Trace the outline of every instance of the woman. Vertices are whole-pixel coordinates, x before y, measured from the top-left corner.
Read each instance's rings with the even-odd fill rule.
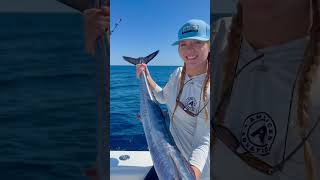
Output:
[[[215,62],[213,75],[215,84],[213,88],[214,94],[213,102],[217,102],[213,106],[214,119],[212,120],[214,137],[213,150],[214,161],[213,165],[214,179],[251,179],[268,180],[301,179],[313,180],[320,179],[320,127],[319,123],[320,107],[319,91],[320,93],[319,48],[317,41],[317,34],[319,30],[319,10],[316,0],[285,0],[281,1],[271,0],[256,1],[246,0],[238,0],[237,13],[232,19],[222,19],[217,24],[217,33],[215,45],[213,62]],[[228,172],[232,168],[232,173]]]
[[[172,45],[178,45],[178,52],[184,63],[183,67],[177,68],[171,75],[169,80],[163,89],[158,86],[153,80],[147,69],[145,64],[141,64],[137,65],[137,78],[143,70],[146,72],[146,77],[156,99],[159,103],[166,104],[170,117],[170,131],[177,146],[181,153],[189,162],[197,179],[210,179],[210,172],[209,167],[210,161],[209,154],[210,134],[209,111],[210,72],[208,67],[210,67],[208,59],[210,50],[210,28],[208,24],[201,20],[193,19],[184,24],[180,29],[178,33],[178,40]],[[150,172],[145,179],[154,179],[150,177]]]
[[[209,164],[209,146],[210,140],[209,107],[210,76],[209,69],[210,65],[208,60],[210,48],[209,39],[210,28],[208,24],[200,20],[189,20],[179,31],[179,40],[173,44],[178,45],[179,53],[184,62],[183,68],[178,68],[170,77],[170,79],[166,86],[162,89],[153,81],[145,64],[137,65],[137,78],[142,71],[146,71],[148,81],[156,98],[159,102],[167,104],[168,110],[171,116],[170,131],[178,147],[182,154],[190,163],[191,167],[194,171],[196,179],[210,179]],[[106,27],[103,23],[105,18],[106,10],[91,9],[86,11],[85,16],[86,50],[93,55],[95,51],[94,41],[104,33]],[[153,168],[144,179],[152,179],[157,178]]]

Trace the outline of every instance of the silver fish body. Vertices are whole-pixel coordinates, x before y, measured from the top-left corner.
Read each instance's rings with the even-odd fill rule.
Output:
[[[151,91],[144,72],[140,76],[140,118],[142,122],[148,146],[154,165],[155,169],[160,180],[194,180],[195,178],[194,174],[189,164],[182,155],[175,144],[173,139],[165,124],[165,118],[159,105],[156,100]],[[124,59],[133,64],[143,63],[147,63],[157,55],[158,51],[157,51],[144,58],[134,58],[124,57]]]

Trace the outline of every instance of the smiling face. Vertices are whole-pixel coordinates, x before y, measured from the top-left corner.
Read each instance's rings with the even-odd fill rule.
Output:
[[[208,54],[210,51],[210,47],[209,42],[202,41],[196,40],[184,40],[179,43],[179,54],[185,63],[188,69],[198,69],[203,67],[206,68],[207,58],[208,58]]]

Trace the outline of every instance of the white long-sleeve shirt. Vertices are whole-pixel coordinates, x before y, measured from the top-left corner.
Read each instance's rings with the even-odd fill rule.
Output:
[[[296,84],[293,98],[291,95],[299,66],[304,59],[305,48],[309,37],[305,37],[272,47],[256,50],[243,38],[241,45],[240,55],[237,68],[237,71],[241,71],[234,82],[230,102],[225,114],[224,125],[230,129],[239,141],[241,145],[237,151],[242,152],[248,151],[255,156],[271,165],[275,165],[281,161],[285,150],[285,156],[293,151],[302,140],[298,134],[297,115],[297,86]],[[251,179],[268,180],[303,180],[307,177],[305,175],[304,152],[303,147],[298,150],[284,165],[283,170],[272,175],[267,175],[256,170],[249,166],[239,158],[219,140],[214,146],[213,156],[214,162],[211,162],[213,169],[213,179],[218,180]],[[213,61],[214,72],[213,76],[215,84],[213,88],[214,94],[213,99],[215,112],[221,96],[221,84],[223,77],[223,65],[225,61],[225,46],[227,42],[226,38],[230,23],[230,19],[223,19],[217,22],[217,33],[216,40],[213,51],[215,54]],[[320,115],[320,69],[312,86],[311,97],[312,105],[310,111],[309,130],[313,127]],[[320,126],[318,125],[309,138],[318,175],[316,179],[320,179]],[[289,106],[292,99],[292,107]],[[290,118],[288,118],[290,110],[291,114]]]
[[[210,179],[210,157],[209,153],[210,137],[210,126],[209,119],[205,120],[205,110],[202,110],[200,114],[196,117],[193,117],[186,113],[183,109],[178,106],[174,114],[174,118],[170,120],[170,131],[177,146],[186,160],[188,160],[190,164],[198,168],[201,172],[201,179]],[[202,90],[203,84],[206,74],[202,74],[191,78],[186,75],[185,80],[186,83],[183,89],[180,100],[188,110],[197,113],[205,104],[202,97]],[[179,90],[178,87],[180,83],[180,79],[182,68],[180,67],[175,70],[171,75],[169,80],[163,89],[158,86],[152,91],[157,101],[162,104],[166,104],[170,117],[172,114],[176,104],[176,98]],[[210,104],[209,101],[207,105],[208,113],[208,118],[209,118],[210,108]],[[208,87],[207,94],[209,100],[210,98],[209,94],[210,90]]]

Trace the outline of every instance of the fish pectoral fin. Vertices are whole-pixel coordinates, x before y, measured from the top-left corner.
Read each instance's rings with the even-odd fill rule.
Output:
[[[141,115],[138,113],[136,116],[136,117],[141,123]]]

